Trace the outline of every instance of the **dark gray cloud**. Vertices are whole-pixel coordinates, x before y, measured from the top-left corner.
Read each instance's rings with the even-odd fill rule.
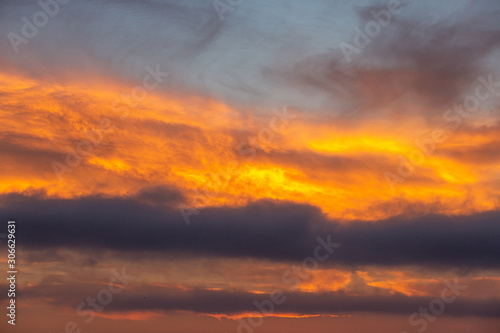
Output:
[[[270,294],[255,293],[239,291],[228,291],[199,289],[185,290],[174,288],[147,286],[135,286],[129,285],[123,293],[115,294],[112,302],[102,311],[109,312],[146,311],[189,311],[206,314],[222,314],[233,315],[241,313],[259,312],[253,302],[266,303],[265,309],[269,309]],[[279,298],[286,297],[285,301],[274,305],[274,313],[323,314],[333,314],[367,312],[400,314],[409,315],[423,307],[427,307],[436,298],[399,295],[354,296],[346,294],[342,291],[323,293],[306,293],[283,290]],[[48,281],[39,285],[21,290],[18,295],[23,298],[48,298],[53,305],[74,307],[85,300],[87,296],[95,294],[104,285],[78,284],[66,282],[62,285]],[[500,302],[499,298],[477,299],[465,297],[459,297],[453,302],[445,305],[445,315],[452,316],[463,316],[496,317],[500,316]],[[444,296],[450,297],[454,294],[448,288]]]
[[[253,257],[273,260],[296,261],[312,256],[319,236],[324,239],[330,234],[332,242],[342,243],[328,261],[333,264],[354,265],[425,265],[472,268],[477,267],[499,267],[500,245],[500,213],[495,211],[465,216],[447,216],[431,215],[411,218],[397,217],[382,221],[341,223],[329,220],[315,207],[290,203],[258,202],[237,208],[225,207],[201,209],[198,215],[191,215],[191,224],[187,226],[178,210],[167,205],[154,206],[131,199],[88,197],[77,199],[43,199],[32,196],[12,195],[3,197],[0,215],[18,221],[17,231],[19,242],[24,248],[35,249],[60,248],[92,248],[127,251],[154,251],[158,253],[182,253],[206,256],[239,257]],[[162,188],[160,191],[148,190],[139,193],[139,197],[165,198],[179,197]]]
[[[172,206],[180,203],[185,201],[185,197],[178,189],[169,187],[164,185],[159,185],[157,186],[152,186],[143,188],[136,193],[132,198],[138,201],[154,205],[167,205]]]

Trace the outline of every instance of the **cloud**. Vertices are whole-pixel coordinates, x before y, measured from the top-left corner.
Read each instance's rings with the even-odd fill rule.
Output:
[[[65,154],[50,148],[50,142],[44,138],[28,135],[18,135],[14,133],[6,133],[0,136],[0,155],[4,162],[0,169],[3,174],[16,175],[21,178],[27,174],[38,174],[42,173],[46,175],[51,173],[50,163],[55,160],[64,160]]]
[[[1,215],[18,221],[18,234],[25,248],[34,249],[61,248],[94,248],[124,251],[151,251],[159,253],[182,253],[201,256],[248,257],[282,261],[299,261],[311,256],[318,245],[317,238],[327,239],[331,234],[331,241],[343,244],[329,259],[329,263],[353,266],[362,265],[423,265],[439,267],[486,268],[499,268],[500,247],[498,240],[500,236],[499,212],[494,211],[466,216],[451,216],[429,215],[411,218],[397,217],[382,221],[341,223],[328,220],[317,208],[306,205],[279,202],[261,201],[241,207],[224,207],[200,209],[199,215],[193,215],[190,227],[185,224],[179,211],[168,206],[153,206],[124,198],[85,197],[77,199],[41,199],[34,197],[4,197],[4,203],[0,210]],[[162,189],[158,192],[148,192],[154,198],[171,198],[171,191]],[[141,198],[150,190],[139,192]]]
[[[391,18],[391,22],[363,48],[358,48],[360,53],[351,55],[349,63],[339,47],[330,52],[302,59],[291,69],[279,70],[271,69],[278,76],[282,78],[284,84],[329,96],[328,102],[344,112],[346,117],[356,115],[363,120],[366,116],[385,115],[395,116],[414,113],[416,105],[418,112],[427,116],[441,115],[446,107],[463,100],[463,94],[468,92],[478,76],[497,72],[494,64],[500,45],[500,26],[495,18],[500,12],[500,6],[492,1],[485,1],[484,6],[479,7],[470,2],[457,8],[451,5],[444,17],[438,17],[434,14],[434,20],[429,20],[429,3],[425,4],[426,8],[425,13],[419,12],[415,3],[405,4],[401,14]],[[358,11],[360,21],[355,25],[362,30],[368,22],[375,20],[371,11],[381,11],[381,6],[363,6]],[[356,34],[352,33],[350,37],[344,41],[353,46],[358,45],[354,42]]]
[[[143,202],[155,205],[168,205],[172,206],[180,203],[185,201],[185,197],[183,195],[178,189],[174,188],[169,188],[168,186],[160,185],[143,188],[136,193],[132,198],[140,202]]]
[[[477,11],[472,3],[463,6],[463,12],[455,11],[456,4],[450,5],[446,15],[427,24],[429,13],[420,11],[414,4],[409,5],[362,53],[353,65],[345,66],[338,45],[343,41],[352,41],[352,30],[344,27],[364,26],[371,18],[370,10],[381,8],[366,0],[353,3],[335,3],[320,1],[310,4],[295,0],[272,2],[263,1],[243,2],[221,21],[211,2],[166,0],[137,2],[108,0],[100,1],[91,0],[84,3],[73,1],[61,7],[59,12],[26,44],[21,44],[19,54],[14,53],[7,37],[0,40],[2,70],[22,72],[31,77],[47,77],[57,81],[98,77],[111,78],[133,83],[142,81],[145,67],[158,65],[170,74],[168,81],[160,88],[178,94],[210,96],[231,104],[266,107],[286,104],[304,108],[318,109],[327,106],[328,112],[337,113],[337,108],[367,112],[407,95],[422,99],[423,103],[436,107],[455,99],[483,66],[483,62],[499,45],[497,15],[499,8],[493,1],[487,2]],[[21,34],[23,15],[29,19],[41,9],[35,1],[2,1],[0,31],[4,36],[11,32]],[[430,0],[425,5],[434,6]],[[474,12],[475,18],[466,13]]]
[[[148,286],[126,286],[126,292],[115,295],[112,302],[104,308],[104,312],[161,311],[186,311],[205,314],[219,314],[234,315],[258,311],[253,302],[265,303],[268,310],[270,294],[239,291],[231,291],[196,289],[184,289]],[[343,291],[323,293],[295,292],[282,290],[285,300],[282,304],[274,304],[274,314],[334,314],[368,312],[402,314],[407,315],[417,311],[421,307],[429,305],[435,298],[429,297],[411,297],[400,295],[353,296],[344,294]],[[20,297],[27,298],[50,298],[53,305],[73,307],[83,301],[89,295],[96,294],[96,288],[103,287],[89,284],[84,285],[67,282],[62,285],[48,281],[39,285],[21,290]],[[449,316],[463,316],[496,317],[500,316],[500,300],[496,298],[480,299],[458,297],[454,302],[446,305],[445,314]],[[452,292],[448,291],[446,295],[450,296]]]

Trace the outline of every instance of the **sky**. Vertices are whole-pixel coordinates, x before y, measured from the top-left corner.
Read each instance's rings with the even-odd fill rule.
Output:
[[[418,1],[262,0],[2,0],[0,9],[0,264],[8,277],[7,221],[16,221],[16,325],[3,309],[1,332],[102,333],[106,332],[239,333],[306,332],[499,333],[500,320],[500,4],[497,0]],[[2,309],[10,304],[10,281],[0,281]]]

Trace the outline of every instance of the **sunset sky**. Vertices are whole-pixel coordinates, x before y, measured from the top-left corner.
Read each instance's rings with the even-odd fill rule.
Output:
[[[7,233],[7,221],[16,220],[17,292],[16,326],[7,324],[7,281],[0,282],[2,309],[1,332],[247,333],[306,332],[364,333],[499,333],[500,323],[500,2],[496,0],[413,0],[360,1],[320,0],[1,0],[0,11],[0,233]],[[7,242],[0,237],[2,276],[7,275]]]

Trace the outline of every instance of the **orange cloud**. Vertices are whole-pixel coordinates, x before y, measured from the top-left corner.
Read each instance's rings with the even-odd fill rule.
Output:
[[[0,167],[0,193],[42,191],[47,195],[67,198],[89,195],[124,196],[133,194],[148,186],[166,185],[178,188],[186,198],[186,203],[194,207],[230,205],[243,205],[252,200],[269,199],[303,202],[318,206],[332,218],[374,220],[407,213],[426,213],[463,214],[499,208],[498,161],[462,153],[471,147],[483,147],[483,155],[495,149],[497,128],[491,122],[485,135],[484,126],[471,126],[454,133],[417,167],[412,175],[392,189],[384,176],[386,171],[396,172],[401,162],[400,156],[407,158],[418,148],[414,140],[433,127],[417,117],[398,118],[399,126],[386,119],[348,126],[335,120],[318,123],[313,114],[291,117],[281,124],[273,111],[259,116],[249,110],[237,110],[219,102],[195,96],[175,96],[150,92],[136,107],[127,107],[122,95],[130,91],[130,87],[96,78],[94,84],[70,82],[62,86],[55,83],[38,81],[3,73],[1,77],[0,96],[2,141],[0,155],[5,162]],[[54,171],[54,161],[60,173],[61,181]],[[298,114],[296,110],[288,109],[289,114]]]

